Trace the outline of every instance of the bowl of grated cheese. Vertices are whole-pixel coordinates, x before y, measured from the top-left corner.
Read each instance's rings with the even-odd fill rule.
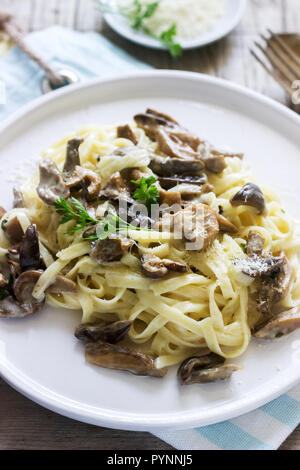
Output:
[[[106,21],[117,33],[132,41],[145,46],[160,49],[167,49],[174,56],[180,56],[183,49],[189,49],[203,46],[213,42],[225,36],[235,28],[242,18],[246,4],[246,0],[97,0],[98,7],[103,14]]]

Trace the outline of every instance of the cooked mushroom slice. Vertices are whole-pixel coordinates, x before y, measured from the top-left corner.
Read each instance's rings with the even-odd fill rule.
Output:
[[[205,165],[205,168],[209,171],[216,174],[220,173],[226,168],[226,164],[224,155],[221,154],[217,155],[209,154],[211,155],[204,157],[202,154],[201,157]]]
[[[32,295],[32,292],[43,271],[39,270],[30,270],[22,273],[17,279],[14,284],[13,291],[14,289],[14,294],[17,300],[26,314],[30,314],[34,313],[41,308],[44,304],[45,299],[39,300],[35,299]]]
[[[48,158],[41,162],[39,166],[40,174],[40,181],[37,190],[39,197],[47,204],[52,205],[60,198],[68,198],[70,194],[69,190],[63,180],[62,174],[61,173],[54,162]]]
[[[156,174],[160,176],[171,176],[175,174],[186,175],[198,175],[204,169],[204,165],[201,159],[183,159],[167,157],[152,156],[149,166],[152,171]]]
[[[298,328],[300,328],[300,308],[299,306],[283,312],[278,315],[274,316],[268,321],[262,325],[259,326],[253,330],[253,335],[258,338],[271,340],[282,336],[290,333],[294,331]]]
[[[258,256],[262,255],[265,239],[255,231],[250,231],[247,238],[247,254],[248,256],[252,256],[256,255]]]
[[[4,231],[6,236],[11,244],[15,245],[21,242],[23,238],[24,233],[21,225],[17,217],[15,216],[7,222],[3,223],[2,227]]]
[[[212,244],[219,232],[219,225],[217,215],[214,210],[203,204],[198,203],[196,204],[191,204],[181,211],[177,212],[173,217],[173,226],[174,232],[179,234],[181,233],[186,241],[196,244],[198,250],[205,249]]]
[[[165,259],[160,259],[159,257],[152,255],[143,255],[141,258],[141,264],[142,270],[144,274],[151,278],[156,279],[162,278],[170,272],[185,273],[188,269],[186,265],[175,262],[171,260]]]
[[[286,296],[292,279],[292,269],[286,257],[282,256],[282,263],[279,269],[273,272],[271,276],[264,276],[260,283],[258,297],[258,308],[261,313],[266,314],[271,314],[273,306]]]
[[[99,196],[104,197],[109,199],[130,198],[130,192],[129,187],[120,173],[121,172],[115,172],[111,177],[108,183],[104,189],[100,192]]]
[[[160,189],[159,192],[159,203],[161,204],[165,204],[171,206],[177,204],[181,204],[182,198],[181,199],[181,194],[178,192],[171,192]]]
[[[183,183],[174,187],[167,191],[161,189],[159,192],[161,198],[159,203],[166,203],[170,205],[169,200],[173,203],[181,204],[181,200],[186,201],[190,201],[199,200],[200,196],[205,193],[213,191],[213,187],[209,184],[205,183],[203,186],[199,186],[192,184]]]
[[[40,255],[38,234],[36,225],[32,223],[27,229],[20,247],[20,264],[22,271],[29,269],[37,269],[40,265]]]
[[[54,294],[69,293],[77,293],[77,288],[76,283],[62,275],[57,275],[55,281],[47,288],[47,292]]]
[[[251,183],[247,183],[240,189],[230,201],[232,206],[235,207],[242,205],[252,206],[257,209],[259,214],[263,214],[266,208],[266,204],[264,196],[260,188],[255,184]]]
[[[14,198],[13,203],[13,208],[23,208],[25,207],[24,202],[23,196],[22,192],[15,187],[13,189],[13,194]]]
[[[134,145],[137,145],[138,141],[131,127],[127,124],[128,125],[120,126],[117,129],[117,137],[119,138],[123,138],[132,141]]]
[[[214,353],[203,356],[189,358],[182,363],[178,370],[178,375],[181,385],[188,385],[198,383],[208,383],[228,379],[234,371],[241,370],[238,366],[231,364],[224,364],[225,360],[224,358]]]
[[[0,218],[1,218],[5,215],[6,211],[1,205],[0,207]]]
[[[134,242],[126,237],[116,236],[115,237],[111,236],[112,237],[97,241],[93,247],[90,254],[91,258],[98,262],[99,264],[112,262],[116,261],[120,261],[124,254],[133,246]]]
[[[146,113],[136,115],[134,118],[138,126],[142,128],[149,137],[157,141],[160,151],[171,157],[180,158],[198,158],[199,156],[198,147],[200,143],[200,139],[184,128],[180,126],[178,122],[166,115],[150,109],[147,109]]]
[[[65,180],[66,185],[69,189],[74,188],[83,187],[84,195],[87,201],[91,201],[99,196],[101,188],[101,179],[98,174],[91,170],[84,168],[80,166],[76,166],[71,176]]]
[[[80,340],[87,342],[96,342],[100,340],[108,343],[113,344],[117,343],[123,339],[127,334],[131,326],[131,322],[125,320],[123,321],[117,321],[113,323],[109,324],[104,321],[100,321],[97,323],[89,323],[81,324],[76,328],[75,332],[75,336]]]
[[[217,218],[219,225],[220,232],[221,231],[231,233],[235,233],[238,231],[237,227],[226,218],[220,214],[217,214]]]
[[[203,175],[183,175],[165,176],[160,176],[159,175],[158,180],[162,188],[167,190],[179,184],[188,184],[192,185],[203,186],[206,182],[207,184],[207,177],[205,173],[201,174]]]
[[[63,169],[63,173],[71,175],[73,171],[74,171],[76,166],[80,166],[79,147],[83,142],[83,139],[79,137],[75,137],[67,142],[67,146],[66,157]]]
[[[225,151],[217,149],[207,142],[205,141],[200,144],[199,148],[200,156],[204,163],[207,170],[214,173],[221,173],[226,167],[225,157],[234,157],[243,158],[243,154],[237,153],[232,153]]]
[[[161,378],[165,376],[167,372],[167,368],[159,369],[156,368],[154,359],[146,354],[128,349],[120,346],[99,341],[95,343],[88,343],[86,346],[86,360],[90,363],[102,367],[111,369],[127,371],[133,374],[141,376],[152,376]]]
[[[7,318],[22,318],[28,315],[33,312],[28,311],[23,309],[19,302],[15,300],[12,296],[11,297],[10,295],[0,301],[0,317]]]
[[[21,268],[19,262],[20,261],[15,261],[11,259],[8,259],[7,262],[10,270],[10,274],[12,277],[14,279],[21,274]]]
[[[240,268],[243,273],[251,277],[256,278],[264,276],[270,276],[279,271],[284,263],[284,259],[282,256],[278,257],[268,256],[265,257],[254,255],[253,256],[241,259],[234,260],[234,264]]]

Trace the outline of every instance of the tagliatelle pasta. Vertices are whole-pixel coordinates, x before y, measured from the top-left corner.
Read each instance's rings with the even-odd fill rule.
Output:
[[[7,222],[16,216],[25,231],[30,223],[36,224],[45,268],[34,288],[33,295],[37,300],[46,295],[46,303],[59,308],[82,310],[82,322],[127,320],[132,322],[128,336],[132,347],[141,348],[156,357],[155,364],[158,369],[177,364],[207,348],[223,358],[237,358],[247,349],[251,336],[251,328],[265,319],[256,304],[258,284],[257,280],[240,272],[234,260],[246,259],[245,248],[249,231],[257,232],[265,241],[264,251],[278,257],[283,251],[292,269],[292,277],[286,294],[280,302],[280,309],[290,309],[300,304],[300,273],[298,256],[300,241],[295,222],[283,209],[276,195],[269,188],[261,187],[266,203],[265,214],[260,214],[252,207],[245,205],[233,207],[230,200],[246,183],[255,182],[243,160],[237,157],[227,157],[225,170],[217,174],[207,171],[208,183],[214,189],[201,195],[201,201],[218,214],[220,209],[237,229],[236,233],[220,232],[206,250],[187,251],[183,244],[174,240],[171,233],[165,234],[157,229],[150,231],[129,231],[127,236],[134,241],[135,250],[130,250],[118,261],[100,264],[89,255],[94,242],[82,238],[83,231],[68,233],[73,221],[60,225],[61,220],[54,206],[50,206],[41,200],[36,190],[39,179],[37,174],[21,187],[25,207],[13,209],[3,216]],[[132,122],[131,126],[137,139],[136,147],[130,140],[117,137],[116,126],[85,126],[77,131],[76,136],[83,138],[80,150],[81,167],[91,170],[98,174],[105,188],[112,175],[127,168],[136,168],[148,176],[154,175],[149,166],[151,153],[164,156],[156,142]],[[181,274],[170,274],[160,279],[150,279],[140,268],[141,255],[151,255],[187,266],[187,271]],[[43,151],[42,158],[51,158],[61,171],[65,160],[67,142],[76,134],[70,134]],[[76,283],[77,293],[51,293],[46,290],[55,280],[59,274]],[[96,214],[105,214],[106,201],[98,200],[93,204]],[[1,256],[9,246],[5,233],[2,229],[0,235]],[[118,155],[116,150],[133,148],[127,155]]]

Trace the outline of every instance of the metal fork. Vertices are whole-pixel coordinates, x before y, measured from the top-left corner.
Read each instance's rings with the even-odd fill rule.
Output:
[[[251,53],[255,58],[263,67],[285,90],[291,99],[293,108],[296,112],[300,113],[300,35],[294,34],[275,34],[268,28],[269,37],[262,34],[259,36],[264,40],[264,45],[263,45],[255,41],[255,45],[268,60],[269,64],[265,63],[257,53],[255,49],[250,49]]]

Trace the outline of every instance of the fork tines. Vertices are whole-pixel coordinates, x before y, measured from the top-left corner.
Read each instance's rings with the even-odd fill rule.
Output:
[[[268,60],[269,64],[266,64],[253,48],[249,50],[255,58],[264,68],[286,91],[291,96],[293,96],[294,90],[292,87],[293,82],[300,79],[300,58],[291,47],[289,43],[284,38],[286,37],[274,33],[269,29],[268,31],[271,36],[267,37],[261,33],[260,37],[264,40],[264,46],[256,41],[255,44],[257,48]]]

